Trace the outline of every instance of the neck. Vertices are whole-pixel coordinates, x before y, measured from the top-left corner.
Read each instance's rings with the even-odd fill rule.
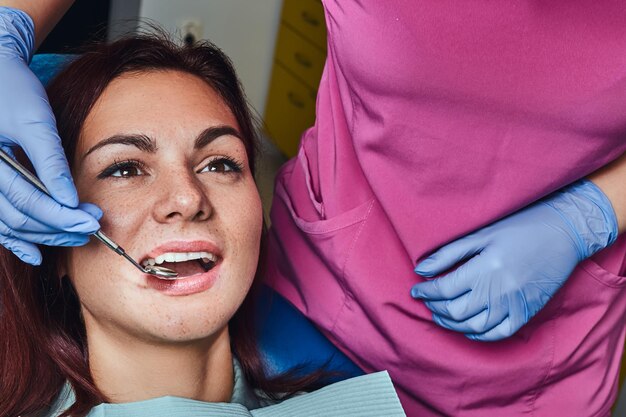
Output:
[[[95,383],[110,403],[122,403],[138,401],[165,396],[175,396],[210,402],[229,402],[232,395],[234,378],[229,336],[227,327],[209,339],[190,342],[171,342],[145,341],[129,336],[112,335],[97,325],[88,326],[88,344],[90,369]]]

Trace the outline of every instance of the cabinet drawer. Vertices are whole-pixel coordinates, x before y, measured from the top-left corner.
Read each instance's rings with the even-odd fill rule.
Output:
[[[310,88],[287,72],[280,64],[275,64],[273,70],[265,116],[265,126],[268,134],[273,140],[276,145],[286,156],[291,157],[296,155],[301,134],[314,124],[315,118],[316,91]]]
[[[281,25],[281,27],[277,42],[275,59],[281,63],[300,79],[312,88],[317,89],[323,69],[325,60],[325,54],[309,42],[285,25]]]
[[[322,49],[326,50],[326,31],[324,11],[323,6],[320,0],[285,0],[282,13],[282,21],[301,33],[305,37]]]

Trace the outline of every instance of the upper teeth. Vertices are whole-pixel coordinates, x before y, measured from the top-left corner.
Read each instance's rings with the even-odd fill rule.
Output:
[[[143,266],[152,265],[157,265],[161,264],[165,262],[184,262],[192,260],[201,259],[204,263],[213,262],[217,261],[217,256],[211,253],[207,252],[184,252],[182,253],[165,253],[160,255],[155,258],[149,258],[143,262]]]

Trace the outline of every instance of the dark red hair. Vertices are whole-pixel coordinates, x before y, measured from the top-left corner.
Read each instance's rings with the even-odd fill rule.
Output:
[[[54,401],[66,380],[70,382],[76,395],[76,402],[63,415],[81,416],[87,414],[92,407],[106,400],[95,385],[89,370],[85,331],[80,315],[78,298],[69,281],[59,277],[57,265],[60,253],[54,248],[43,248],[43,264],[38,268],[21,262],[7,250],[0,248],[0,417],[23,415],[39,412]],[[77,142],[84,122],[94,104],[110,82],[124,73],[170,70],[182,71],[200,77],[219,94],[237,119],[248,155],[250,167],[253,172],[257,146],[254,124],[236,74],[230,61],[218,48],[207,42],[188,47],[179,47],[162,34],[154,35],[134,35],[112,43],[91,46],[89,51],[75,60],[54,79],[48,89],[48,96],[57,120],[57,125],[68,160],[73,161]],[[298,377],[293,373],[270,379],[266,377],[262,361],[256,346],[251,320],[253,311],[251,292],[229,324],[233,349],[250,384],[270,394],[289,393],[313,387],[323,374],[319,373]]]

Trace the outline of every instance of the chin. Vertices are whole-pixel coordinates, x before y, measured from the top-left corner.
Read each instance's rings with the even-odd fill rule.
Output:
[[[149,334],[151,340],[164,343],[171,342],[190,342],[211,339],[216,337],[223,332],[228,325],[228,319],[221,318],[217,315],[209,316],[206,309],[202,312],[191,312],[181,315],[180,312],[171,314],[161,314],[161,319],[157,322],[153,322],[151,328],[144,328],[144,332]]]

